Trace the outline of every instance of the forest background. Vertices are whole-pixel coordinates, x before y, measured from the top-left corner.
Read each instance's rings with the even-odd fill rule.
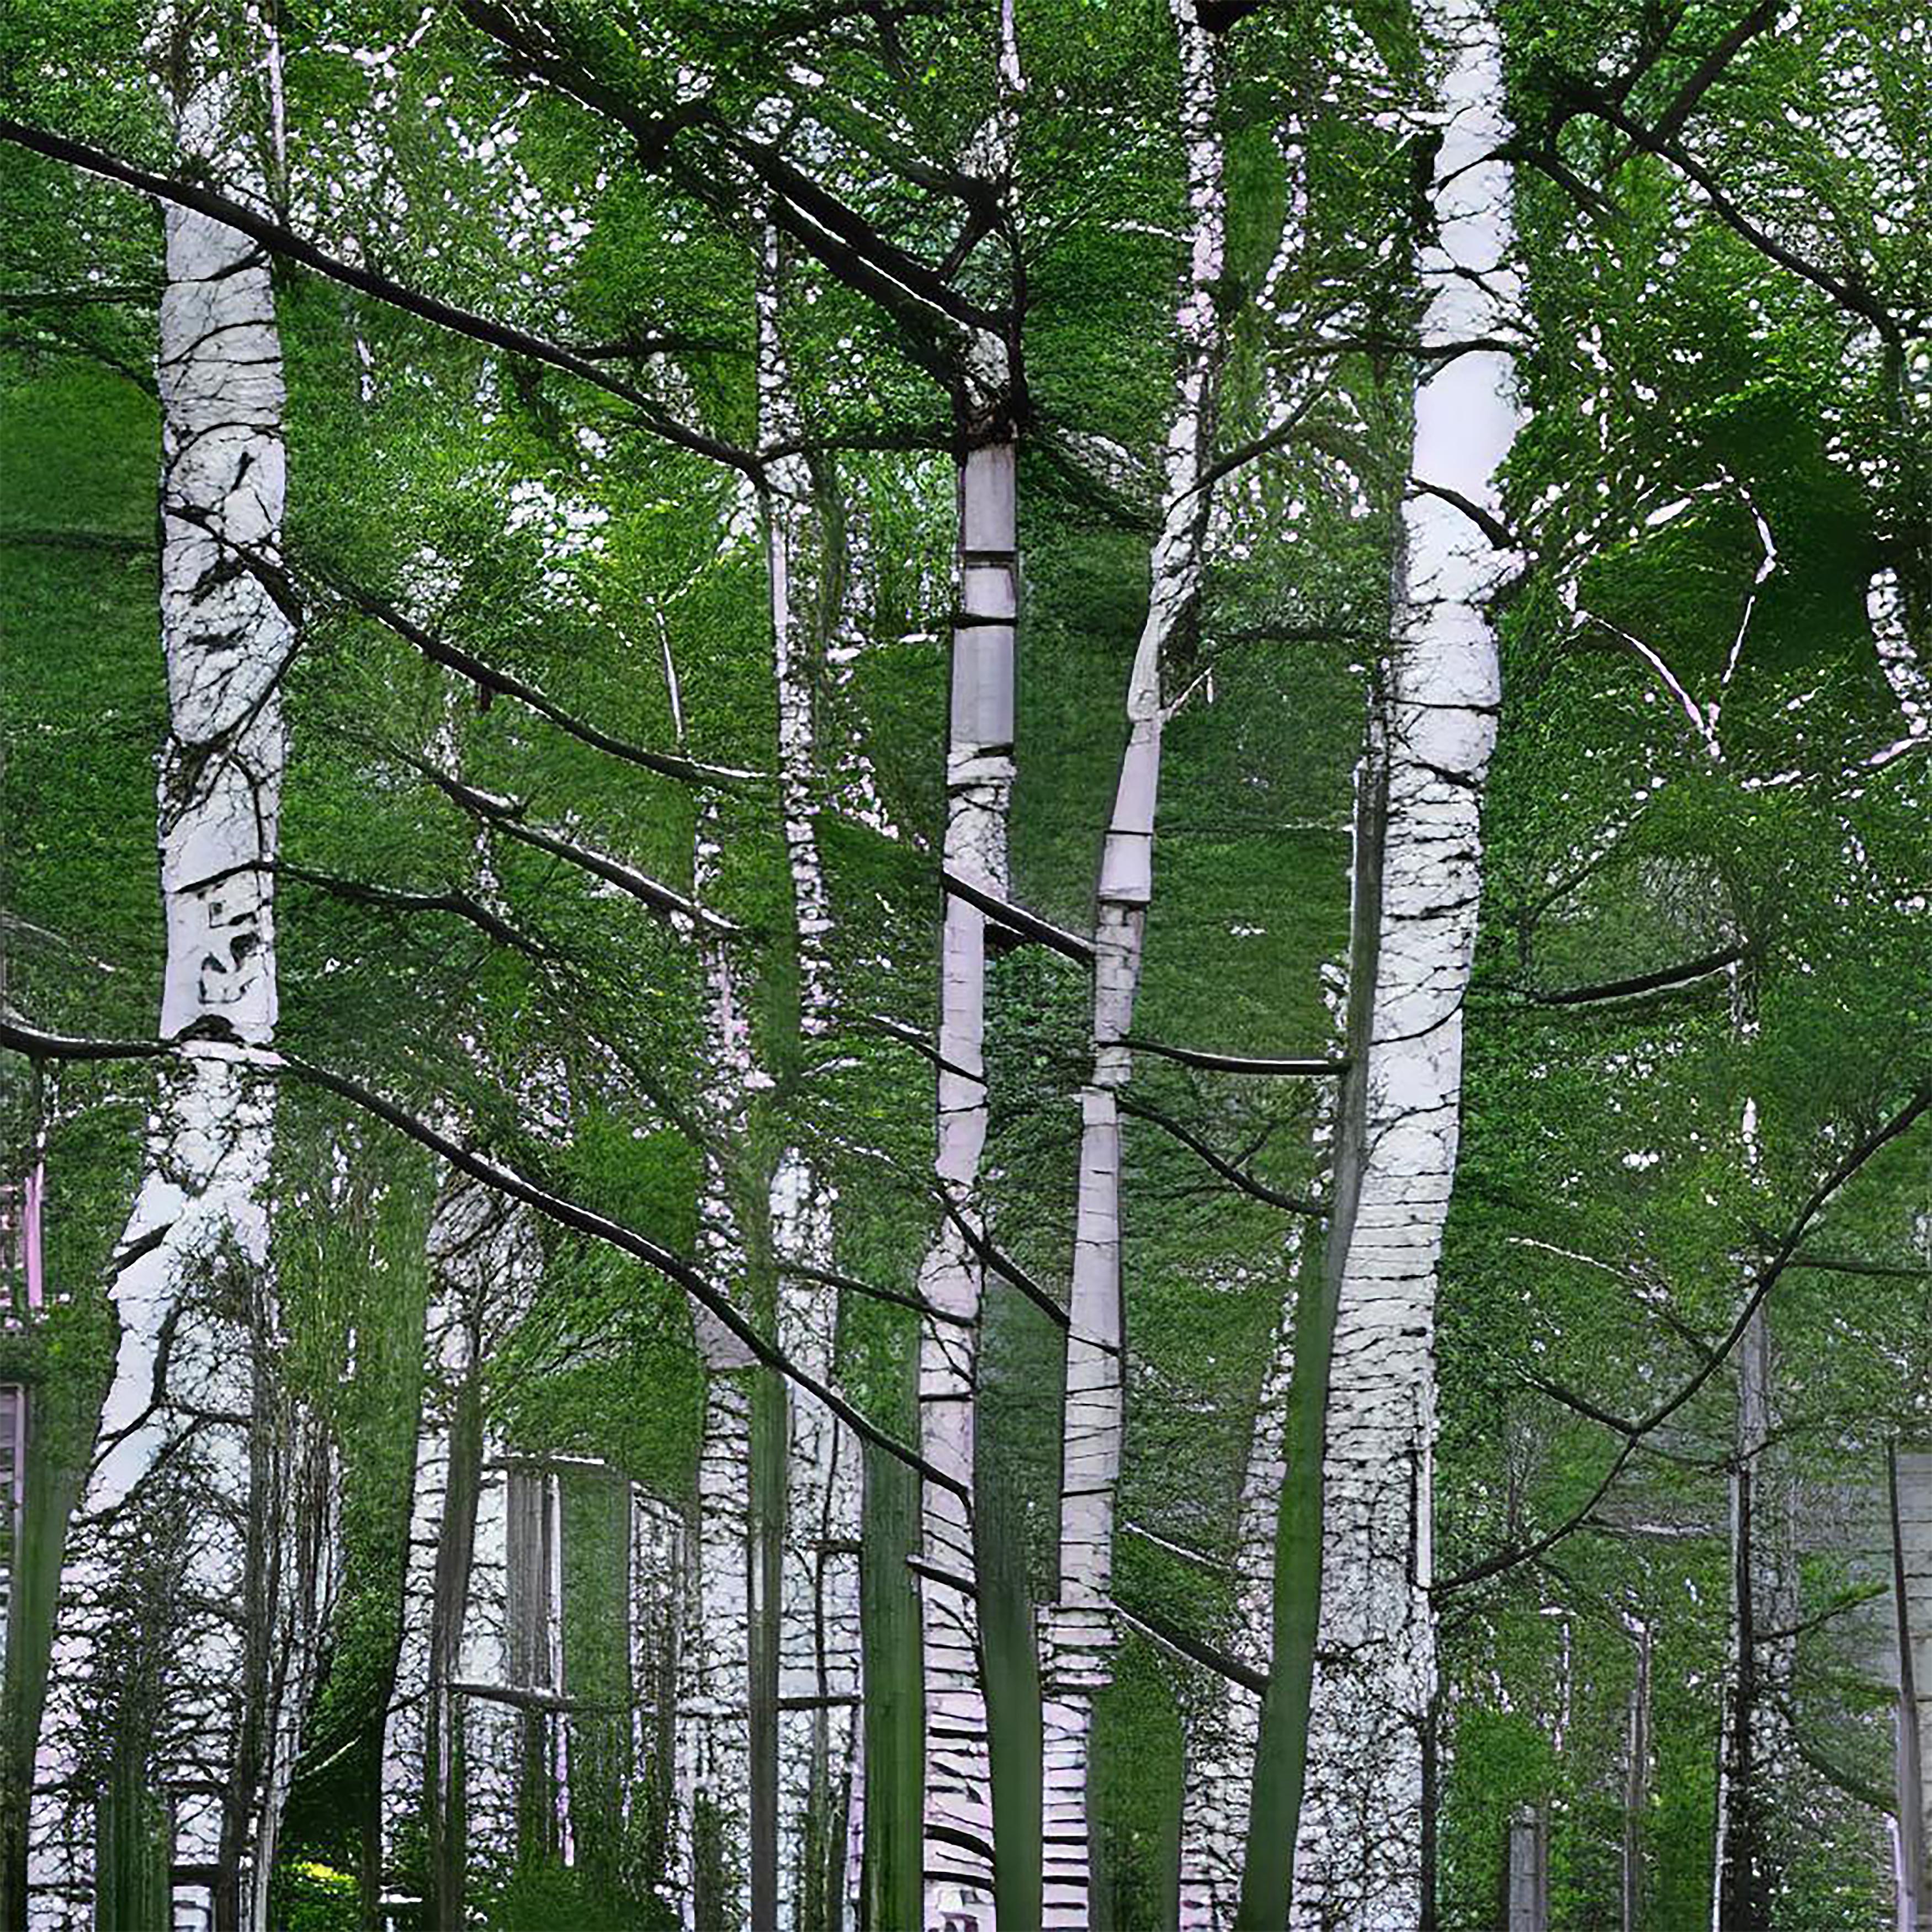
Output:
[[[1932,742],[1932,23],[1900,0],[1390,5],[1074,0],[730,5],[18,0],[0,23],[0,1010],[9,1474],[0,1888],[10,1922],[44,1926],[1324,1926],[1555,1927],[1852,1932],[1931,1909],[1932,1510],[1928,742]]]

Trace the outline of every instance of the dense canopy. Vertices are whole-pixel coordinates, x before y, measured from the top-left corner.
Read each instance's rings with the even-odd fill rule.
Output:
[[[34,1932],[458,1932],[458,1928],[1343,1932],[1862,1932],[1932,1918],[1932,20],[1891,0],[13,0],[0,40],[0,1911]]]

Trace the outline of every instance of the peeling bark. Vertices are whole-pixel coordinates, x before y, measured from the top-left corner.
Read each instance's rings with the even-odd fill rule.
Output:
[[[174,1799],[166,1822],[152,1808],[103,1826],[182,1915],[226,1932],[265,1924],[266,1870],[312,1666],[326,1562],[297,1523],[288,1478],[262,1438],[284,1410],[274,1388],[280,1337],[268,1248],[272,1102],[229,1050],[271,1041],[277,1010],[273,879],[285,742],[278,683],[292,644],[287,620],[256,580],[226,567],[223,539],[274,553],[285,500],[281,360],[267,256],[242,236],[200,214],[168,208],[158,369],[163,438],[160,618],[170,718],[158,784],[158,838],[166,942],[160,1030],[194,1042],[161,1093],[148,1129],[146,1170],[110,1286],[121,1333],[92,1467],[68,1542],[29,1830],[30,1922],[45,1932],[88,1924],[94,1914],[96,1810],[149,1784]],[[196,40],[182,47],[176,106],[180,152],[258,206],[267,188],[237,127],[248,94],[219,50]],[[167,1590],[140,1571],[151,1559],[178,1564]]]

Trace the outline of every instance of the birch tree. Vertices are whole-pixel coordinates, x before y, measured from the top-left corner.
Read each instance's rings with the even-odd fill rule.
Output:
[[[1462,1006],[1473,955],[1480,875],[1481,803],[1499,698],[1496,644],[1486,604],[1496,579],[1478,522],[1516,426],[1508,357],[1489,349],[1449,356],[1416,396],[1413,482],[1402,512],[1396,622],[1378,745],[1369,754],[1381,850],[1358,878],[1363,919],[1376,922],[1364,1028],[1352,1045],[1363,1066],[1357,1116],[1345,1105],[1330,1240],[1336,1298],[1322,1467],[1320,1642],[1346,1662],[1318,1670],[1308,1723],[1312,1779],[1299,1812],[1293,1922],[1394,1927],[1421,1913],[1422,1741],[1435,1690],[1431,1573],[1434,1306],[1442,1234],[1454,1173],[1461,1094]],[[1434,234],[1423,254],[1424,346],[1437,350],[1496,334],[1495,318],[1514,286],[1507,173],[1492,154],[1504,139],[1501,68],[1494,26],[1479,12],[1448,10],[1430,17],[1448,60],[1430,189]]]
[[[1125,699],[1128,736],[1100,863],[1096,896],[1090,1073],[1082,1094],[1078,1215],[1066,1350],[1058,1601],[1044,1620],[1045,1913],[1049,1925],[1084,1925],[1091,1910],[1088,1794],[1094,1690],[1106,1682],[1114,1635],[1111,1583],[1116,1494],[1126,1423],[1120,1131],[1117,1092],[1131,1072],[1130,1032],[1152,885],[1155,816],[1168,697],[1162,683],[1174,640],[1198,599],[1213,484],[1208,472],[1221,346],[1214,298],[1223,271],[1225,208],[1216,41],[1191,5],[1174,10],[1180,53],[1180,125],[1186,151],[1186,261],[1176,325],[1180,366],[1176,408],[1168,438],[1162,529],[1151,558],[1148,614],[1136,648]]]
[[[278,686],[292,644],[286,618],[259,585],[224,571],[220,545],[229,538],[273,549],[286,495],[280,350],[266,259],[240,236],[179,211],[167,216],[158,368],[164,421],[162,624],[171,721],[159,778],[160,872],[168,940],[160,1027],[164,1036],[196,1041],[184,1077],[166,1084],[150,1133],[148,1171],[121,1246],[111,1292],[122,1333],[94,1466],[70,1543],[29,1858],[35,1923],[82,1924],[100,1888],[158,1888],[218,1924],[266,1924],[274,1819],[299,1730],[299,1712],[269,1704],[256,1642],[308,1644],[275,1585],[290,1498],[253,1489],[249,1418],[270,1400],[278,1322],[267,1263],[271,1102],[231,1053],[272,1039],[277,1011],[273,880],[284,740]],[[274,88],[274,46],[256,23],[170,17],[158,42],[182,157],[260,204],[268,192],[258,130]],[[89,1734],[90,1714],[102,1701],[108,1627],[124,1616],[129,1550],[116,1526],[185,1512],[176,1613],[170,1628],[139,1630],[135,1655],[158,1700],[142,1720],[124,1706],[120,1736]],[[115,1831],[131,1854],[118,1870],[96,1864],[94,1814],[111,1778]],[[150,1772],[157,1787],[178,1795],[158,1820],[139,1796]]]

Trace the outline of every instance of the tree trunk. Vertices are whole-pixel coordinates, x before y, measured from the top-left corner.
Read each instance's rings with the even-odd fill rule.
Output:
[[[1897,1730],[1898,1845],[1900,1932],[1932,1932],[1932,1452],[1894,1449],[1889,1459],[1888,1494],[1900,1691]]]
[[[146,1840],[140,1854],[181,1912],[236,1932],[261,1900],[255,1870],[286,1778],[271,1770],[270,1744],[284,1768],[295,1748],[299,1709],[265,1708],[266,1660],[314,1634],[292,1628],[272,1578],[288,1550],[287,1498],[254,1492],[256,1431],[241,1418],[269,1412],[276,1335],[266,1205],[273,1125],[270,1096],[229,1052],[272,1041],[277,1009],[272,872],[286,748],[278,683],[292,642],[288,620],[253,576],[233,568],[224,539],[274,552],[285,498],[281,361],[268,260],[251,242],[200,214],[167,209],[158,373],[163,424],[161,625],[170,718],[158,785],[158,835],[166,939],[160,1033],[193,1041],[184,1065],[168,1076],[150,1127],[146,1173],[116,1258],[110,1292],[121,1332],[94,1464],[69,1540],[32,1824],[32,1922],[50,1930],[88,1922],[96,1869],[92,1791],[110,1765],[145,1764],[138,1784],[174,1794],[171,1827],[155,1828],[149,1808],[122,1841]],[[177,116],[180,152],[247,200],[264,202],[266,187],[236,125],[247,94],[210,45],[188,46]],[[137,1573],[143,1523],[177,1538],[181,1568],[164,1592]],[[124,1708],[104,1653],[110,1635],[159,1702]],[[128,1622],[136,1596],[164,1613],[160,1626]]]
[[[424,1847],[425,1923],[438,1932],[459,1932],[464,1924],[471,1838],[469,1758],[461,1696],[450,1687],[477,1676],[476,1660],[465,1654],[477,1583],[479,1509],[485,1493],[486,1439],[481,1379],[492,1335],[527,1306],[538,1264],[527,1219],[478,1184],[446,1174],[441,1184],[427,1245],[432,1285],[425,1325],[425,1387],[418,1432],[397,1664],[384,1739],[382,1780],[384,1866],[392,1880],[404,1876],[402,1846],[416,1835]]]
[[[694,1522],[689,1540],[684,1634],[680,1646],[676,1734],[679,1905],[688,1932],[724,1932],[752,1923],[753,1616],[760,1597],[761,1558],[753,1539],[754,1357],[740,1339],[700,1308],[693,1317],[706,1378]],[[707,1276],[742,1298],[748,1291],[750,1256],[728,1153],[742,1149],[748,1130],[746,1106],[752,1070],[748,1036],[728,955],[716,938],[704,941],[707,1049],[713,1079],[700,1220],[700,1250]],[[717,850],[710,807],[699,825],[694,873],[699,898],[715,871]]]
[[[1118,1632],[1112,1589],[1115,1501],[1124,1436],[1125,1312],[1122,1276],[1121,1138],[1117,1094],[1132,1073],[1130,1034],[1152,887],[1154,832],[1165,720],[1162,672],[1198,598],[1210,491],[1202,484],[1213,438],[1221,336],[1214,302],[1222,270],[1225,204],[1219,112],[1219,41],[1198,20],[1192,0],[1176,0],[1190,244],[1176,319],[1181,358],[1178,408],[1168,434],[1162,530],[1151,558],[1149,608],[1137,646],[1126,695],[1128,736],[1103,848],[1097,890],[1090,1072],[1082,1096],[1080,1164],[1065,1375],[1058,1600],[1042,1618],[1043,1912],[1048,1928],[1085,1926],[1091,1914],[1090,1750],[1094,1698],[1109,1678]]]
[[[1222,1932],[1233,1924],[1240,1897],[1242,1862],[1261,1724],[1261,1696],[1247,1684],[1216,1678],[1203,1693],[1206,1708],[1189,1728],[1184,1771],[1179,1911],[1180,1932]],[[1288,1285],[1260,1390],[1239,1504],[1234,1559],[1235,1590],[1228,1646],[1236,1660],[1258,1672],[1266,1671],[1272,1653],[1274,1533],[1284,1478],[1288,1402],[1293,1376],[1296,1264],[1304,1240],[1299,1227],[1291,1231],[1283,1270]]]
[[[1720,1730],[1712,1918],[1714,1932],[1770,1932],[1774,1883],[1773,1797],[1784,1754],[1778,1749],[1774,1641],[1766,1633],[1778,1626],[1782,1588],[1767,1450],[1772,1421],[1771,1348],[1764,1310],[1760,1306],[1747,1325],[1739,1351],[1736,1444],[1730,1479],[1730,1626]]]
[[[850,1808],[860,1666],[858,1561],[859,1463],[855,1440],[812,1394],[788,1388],[785,1531],[780,1607],[778,1892],[781,1919],[802,1932],[841,1932],[854,1906],[857,1871]],[[832,922],[817,828],[820,775],[814,693],[821,654],[806,592],[815,588],[822,616],[826,563],[812,476],[802,456],[773,462],[764,505],[777,708],[779,789],[791,892],[799,1050],[826,1037],[832,1024],[828,943]],[[770,1203],[779,1282],[779,1343],[790,1358],[829,1382],[835,1365],[838,1308],[838,1291],[806,1275],[787,1272],[787,1259],[825,1270],[833,1262],[831,1206],[806,1158],[795,1148],[781,1156]],[[764,234],[758,298],[760,432],[765,443],[796,440],[801,433],[779,329],[783,262],[776,231]]]
[[[1352,867],[1351,940],[1344,1029],[1347,1064],[1336,1102],[1331,1210],[1319,1269],[1306,1271],[1294,1298],[1292,1358],[1274,1550],[1272,1651],[1260,1722],[1237,1922],[1245,1932],[1277,1932],[1290,1921],[1298,1828],[1311,1772],[1311,1720],[1324,1575],[1324,1438],[1337,1311],[1367,1153],[1366,1126],[1370,1030],[1382,934],[1382,867],[1388,813],[1387,758],[1380,706],[1372,704],[1364,755],[1356,772]]]
[[[1624,1622],[1633,1642],[1633,1675],[1628,1708],[1619,1873],[1619,1932],[1640,1932],[1643,1917],[1644,1881],[1644,1825],[1648,1804],[1651,1744],[1651,1683],[1652,1634],[1650,1624],[1625,1612]]]
[[[1508,1827],[1504,1922],[1508,1932],[1548,1932],[1549,1916],[1547,1821],[1540,1808],[1526,1805],[1513,1816]]]
[[[1294,1876],[1293,1924],[1353,1932],[1405,1932],[1422,1921],[1424,1738],[1435,1687],[1434,1623],[1430,1602],[1436,1276],[1458,1146],[1462,1005],[1474,944],[1480,857],[1480,808],[1498,704],[1498,654],[1485,607],[1493,571],[1469,554],[1473,524],[1440,496],[1412,491],[1403,506],[1396,630],[1385,675],[1387,808],[1360,1134],[1347,1211],[1338,1195],[1330,1244],[1341,1243],[1321,1508],[1321,1666],[1313,1688]],[[1433,184],[1438,237],[1423,255],[1426,343],[1492,333],[1492,290],[1508,279],[1508,174],[1491,154],[1503,138],[1502,64],[1493,23],[1461,2],[1429,11],[1453,55]],[[1482,506],[1495,502],[1494,474],[1516,428],[1505,358],[1472,352],[1446,362],[1417,395],[1414,469],[1418,478]]]

